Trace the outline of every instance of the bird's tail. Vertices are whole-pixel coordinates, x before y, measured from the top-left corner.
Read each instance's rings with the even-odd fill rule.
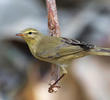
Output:
[[[95,55],[104,56],[110,56],[110,48],[106,48],[96,47],[92,49],[89,50],[91,51],[87,52],[91,55]]]

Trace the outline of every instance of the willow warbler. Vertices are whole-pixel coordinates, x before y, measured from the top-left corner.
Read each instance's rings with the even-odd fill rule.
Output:
[[[90,55],[97,55],[106,56],[110,56],[110,48],[103,48],[95,46],[91,44],[83,43],[77,40],[69,39],[62,37],[58,37],[48,36],[44,35],[37,30],[32,28],[27,28],[29,29],[26,29],[22,31],[18,34],[15,35],[20,36],[25,40],[25,41],[28,45],[31,52],[34,57],[40,60],[41,60],[55,64],[61,67],[62,71],[66,74],[67,72],[65,68],[65,67],[69,66],[72,62],[72,60],[85,56]]]

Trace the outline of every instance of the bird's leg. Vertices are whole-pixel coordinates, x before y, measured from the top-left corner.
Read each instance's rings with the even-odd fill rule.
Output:
[[[49,90],[48,91],[49,93],[56,92],[58,88],[59,88],[61,87],[56,84],[67,74],[67,70],[66,70],[64,65],[63,65],[61,66],[60,66],[62,70],[62,74],[54,83],[50,84]]]

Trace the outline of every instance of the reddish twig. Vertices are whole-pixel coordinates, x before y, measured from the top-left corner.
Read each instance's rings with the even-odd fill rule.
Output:
[[[46,0],[48,13],[48,24],[49,32],[52,36],[56,36],[59,37],[60,35],[60,29],[57,15],[56,3],[55,0]]]
[[[49,32],[51,36],[55,36],[59,37],[61,33],[60,32],[60,28],[57,15],[56,3],[55,0],[46,0],[48,13],[48,24]],[[53,68],[54,66],[54,72],[55,70],[54,75],[55,73],[54,79],[57,80],[53,83],[51,83],[48,91],[51,93],[54,92],[56,92],[59,87],[60,89],[60,86],[57,86],[57,83],[63,78],[65,74],[64,74],[59,77],[60,69],[60,68],[55,65],[52,65]]]

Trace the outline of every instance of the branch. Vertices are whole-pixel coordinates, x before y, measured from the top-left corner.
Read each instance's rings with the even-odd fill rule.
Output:
[[[57,11],[56,4],[55,0],[46,0],[47,5],[48,17],[48,23],[49,33],[52,37],[53,36],[59,37],[61,33],[60,30],[59,21],[58,23]],[[58,66],[54,65],[52,65],[52,69],[54,70],[54,75],[53,79],[56,81],[59,77],[60,69]],[[51,93],[56,91],[57,89],[58,91],[59,86],[57,86],[55,85],[57,84],[53,85],[55,83],[50,83],[49,92]]]
[[[55,36],[59,37],[60,35],[60,28],[57,15],[56,3],[55,0],[46,0],[48,13],[48,24],[49,32],[51,36]]]

